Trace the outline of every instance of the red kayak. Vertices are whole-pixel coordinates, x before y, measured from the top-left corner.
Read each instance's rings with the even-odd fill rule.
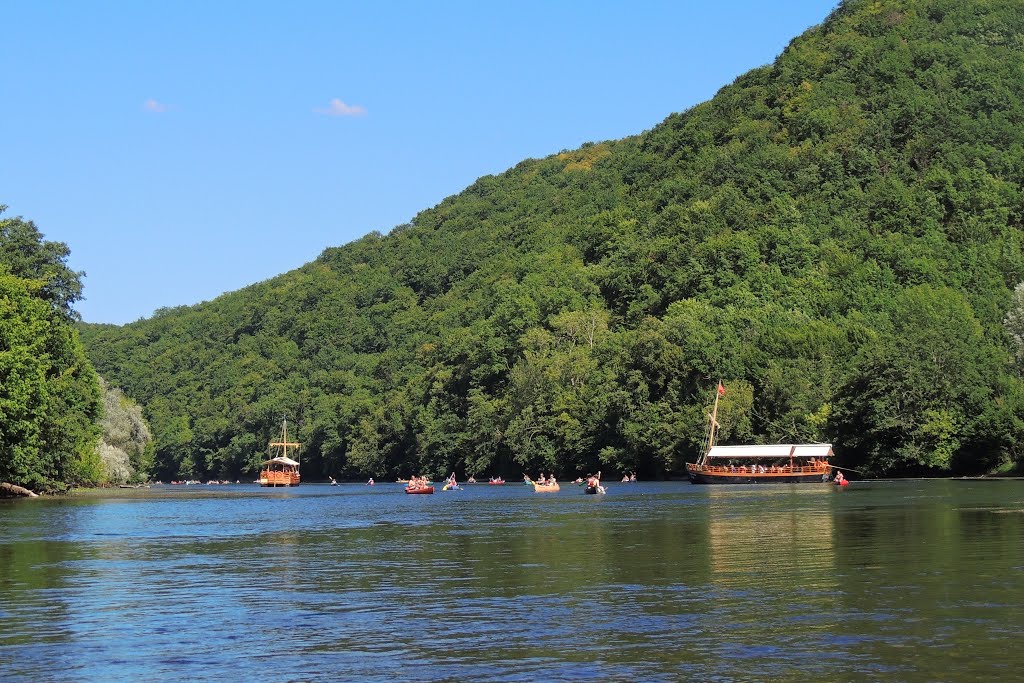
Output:
[[[404,491],[408,494],[434,494],[434,486],[425,486],[427,487],[412,488],[406,487]]]

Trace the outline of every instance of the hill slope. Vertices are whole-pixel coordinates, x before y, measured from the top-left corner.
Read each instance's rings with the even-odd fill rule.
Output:
[[[230,476],[253,470],[283,413],[299,423],[306,477],[462,473],[638,469],[648,476],[678,471],[700,446],[706,402],[719,377],[725,382],[722,437],[729,442],[833,439],[844,461],[880,473],[978,471],[1016,460],[1023,392],[1002,323],[1024,274],[1021,228],[1024,172],[1024,15],[1016,2],[900,1],[845,3],[822,24],[794,40],[773,65],[751,71],[704,103],[640,135],[523,162],[500,176],[488,176],[385,236],[375,234],[325,253],[300,269],[198,306],[169,310],[124,327],[83,326],[83,339],[97,369],[142,404],[154,428],[159,474]]]

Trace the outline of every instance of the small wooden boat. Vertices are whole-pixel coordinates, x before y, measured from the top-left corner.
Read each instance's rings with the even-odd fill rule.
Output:
[[[272,453],[274,448],[279,448],[280,455],[272,458],[263,463],[258,480],[259,484],[264,487],[295,486],[300,485],[299,462],[288,457],[288,447],[298,449],[301,444],[296,442],[289,442],[287,436],[287,422],[285,418],[283,426],[283,438],[279,441],[273,441],[269,444]]]
[[[541,484],[534,481],[534,492],[556,492],[560,490],[560,485],[556,482],[552,484]]]
[[[413,488],[407,487],[404,489],[407,494],[434,494],[434,486],[425,486],[421,487]]]

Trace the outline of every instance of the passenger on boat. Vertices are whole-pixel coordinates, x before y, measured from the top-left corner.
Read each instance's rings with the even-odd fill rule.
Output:
[[[843,484],[844,478],[843,472],[838,470],[834,478],[834,483],[841,486]]]
[[[373,486],[375,483],[373,478],[372,477],[367,481],[366,485],[368,485]]]
[[[624,474],[622,479],[621,482],[626,483],[630,481],[630,479],[628,473],[626,474]]]

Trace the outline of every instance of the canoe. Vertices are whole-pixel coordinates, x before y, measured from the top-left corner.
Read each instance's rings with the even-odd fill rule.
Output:
[[[550,485],[543,485],[538,483],[534,483],[534,488],[535,492],[555,492],[560,490],[559,484],[557,483]]]
[[[404,489],[407,494],[434,494],[434,486],[425,486],[427,487],[411,488],[407,487]]]
[[[445,485],[444,485],[442,490],[444,491],[457,490],[463,490],[461,486],[457,485],[454,486],[447,484]]]
[[[587,486],[589,487],[585,487],[584,494],[604,494],[606,489],[602,486],[593,487]]]

